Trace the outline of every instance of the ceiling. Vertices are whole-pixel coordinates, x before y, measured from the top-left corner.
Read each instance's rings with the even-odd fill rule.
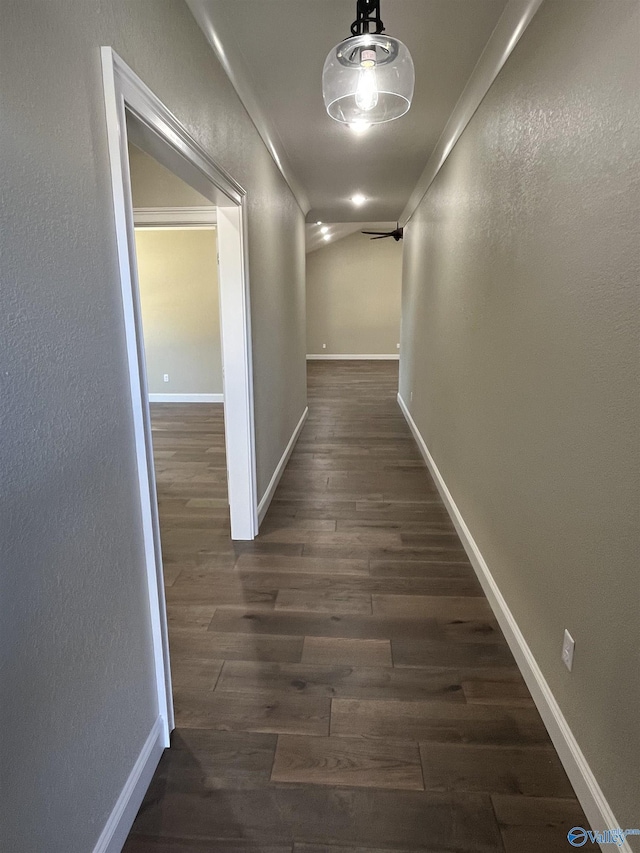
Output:
[[[347,36],[355,16],[356,0],[188,0],[192,12],[225,65],[253,117],[250,101],[271,126],[274,150],[287,160],[284,172],[309,200],[308,222],[361,223],[364,213],[369,223],[398,220],[473,70],[506,5],[506,0],[381,0],[381,15],[388,33],[402,40],[411,51],[416,71],[415,96],[409,113],[395,121],[373,127],[360,137],[325,114],[320,80],[325,57],[332,47]],[[368,201],[358,209],[349,200],[356,191],[365,195]],[[244,85],[245,98],[236,78]]]
[[[386,231],[393,231],[396,227],[396,222],[377,221],[373,222],[360,222],[332,223],[315,222],[306,224],[306,253],[312,252],[325,247],[354,233],[361,230]]]

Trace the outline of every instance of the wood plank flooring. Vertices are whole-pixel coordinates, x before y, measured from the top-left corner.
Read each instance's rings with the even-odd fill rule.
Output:
[[[312,362],[309,366],[309,417],[255,543],[230,542],[222,407],[214,405],[153,405],[152,410],[177,728],[159,766],[124,849],[128,853],[366,853],[566,853],[568,828],[587,824],[539,716],[396,403],[397,364],[382,362]]]

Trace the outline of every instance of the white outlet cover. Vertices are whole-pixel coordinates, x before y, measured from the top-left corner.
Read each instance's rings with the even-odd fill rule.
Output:
[[[168,382],[169,382],[169,374],[164,374],[163,379],[165,383]]]
[[[573,638],[565,628],[563,639],[562,653],[561,656],[563,662],[569,671],[572,671],[575,642]]]

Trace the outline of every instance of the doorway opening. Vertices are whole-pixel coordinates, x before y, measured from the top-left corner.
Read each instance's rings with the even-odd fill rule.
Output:
[[[174,724],[165,596],[147,366],[145,359],[142,310],[136,251],[136,241],[129,154],[129,144],[146,154],[210,203],[216,212],[224,426],[231,539],[252,540],[258,531],[249,288],[247,271],[245,190],[227,173],[219,167],[127,65],[107,46],[102,51],[103,77],[116,232],[136,454],[159,713],[163,721],[165,747]]]

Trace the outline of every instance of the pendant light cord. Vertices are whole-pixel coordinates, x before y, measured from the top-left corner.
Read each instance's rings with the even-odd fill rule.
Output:
[[[370,33],[370,25],[375,23],[375,33],[378,34],[384,32],[385,28],[380,16],[380,0],[357,0],[356,15],[358,16],[351,26],[351,32],[353,36],[361,35]]]

